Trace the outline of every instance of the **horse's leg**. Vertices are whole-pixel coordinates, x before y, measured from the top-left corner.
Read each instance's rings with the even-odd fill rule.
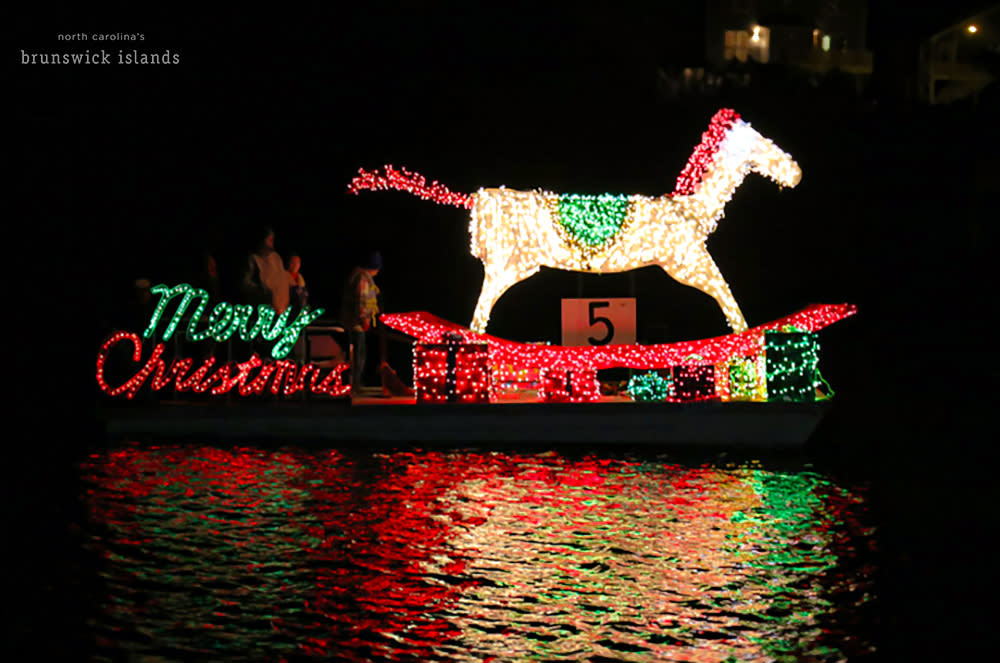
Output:
[[[485,275],[481,291],[470,328],[479,333],[485,333],[491,311],[495,303],[509,288],[538,271],[538,266],[519,265],[516,254],[508,259],[505,264],[499,265],[493,263],[485,265]]]
[[[691,254],[686,257],[682,264],[672,267],[661,265],[669,275],[679,282],[698,289],[714,298],[722,310],[733,332],[744,332],[748,327],[743,315],[729,287],[707,249],[703,245],[698,248],[692,247]]]

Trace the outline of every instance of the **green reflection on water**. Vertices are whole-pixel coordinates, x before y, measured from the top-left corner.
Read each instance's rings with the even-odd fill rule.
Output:
[[[297,650],[304,657],[333,656],[376,646],[384,660],[471,660],[582,659],[603,656],[617,660],[840,660],[844,656],[822,632],[823,620],[838,609],[827,597],[840,549],[830,543],[841,523],[827,498],[840,490],[821,475],[745,468],[681,467],[658,462],[576,461],[556,456],[526,458],[455,453],[396,455],[357,471],[351,461],[302,455],[294,459],[252,452],[192,457],[172,451],[165,455],[134,453],[117,473],[102,464],[93,480],[107,489],[92,496],[102,549],[117,575],[107,600],[124,605],[105,611],[110,624],[131,622],[160,629],[159,638],[201,651],[231,637],[230,652],[246,642],[266,642],[270,652]]]
[[[767,637],[751,637],[768,655],[779,661],[794,661],[800,658],[803,639],[819,637],[820,629],[811,627],[816,621],[816,612],[832,609],[833,604],[822,596],[823,589],[820,581],[823,575],[838,565],[838,557],[829,547],[830,542],[829,529],[831,517],[817,490],[836,490],[829,481],[812,472],[786,473],[752,470],[746,481],[760,498],[760,504],[749,513],[737,510],[729,520],[733,523],[749,523],[749,527],[731,538],[746,557],[747,566],[761,571],[751,579],[758,585],[765,586],[773,598],[762,618],[779,627]],[[838,650],[816,643],[809,648],[814,656],[838,655]]]

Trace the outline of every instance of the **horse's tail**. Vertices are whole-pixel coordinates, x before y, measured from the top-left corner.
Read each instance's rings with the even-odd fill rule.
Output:
[[[439,204],[447,204],[471,209],[474,202],[473,195],[453,192],[444,185],[434,180],[428,185],[424,176],[409,171],[404,168],[397,170],[391,165],[386,165],[382,171],[378,169],[371,171],[359,170],[359,174],[353,178],[347,189],[351,193],[357,194],[362,190],[378,190],[395,189],[408,192],[425,200],[429,199]]]

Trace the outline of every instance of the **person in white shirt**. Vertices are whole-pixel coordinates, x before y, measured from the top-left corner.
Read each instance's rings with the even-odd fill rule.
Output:
[[[291,280],[281,257],[274,249],[274,232],[269,228],[264,231],[264,236],[256,251],[248,256],[248,265],[243,280],[244,291],[251,304],[269,304],[279,316],[289,305]]]

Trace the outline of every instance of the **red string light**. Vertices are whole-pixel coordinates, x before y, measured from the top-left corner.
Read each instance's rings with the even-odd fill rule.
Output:
[[[444,204],[471,209],[473,205],[473,195],[453,192],[443,184],[433,181],[428,185],[424,176],[403,168],[397,170],[391,165],[385,165],[382,171],[377,169],[370,171],[359,169],[359,173],[348,186],[349,193],[357,194],[364,190],[378,190],[397,189],[440,204]],[[694,193],[708,171],[727,132],[741,116],[732,109],[720,109],[712,118],[700,144],[696,146],[677,179],[672,196],[690,195]]]
[[[467,194],[451,192],[444,184],[434,181],[428,186],[425,176],[409,171],[405,168],[397,170],[391,165],[384,165],[384,173],[378,170],[368,171],[359,168],[359,174],[353,178],[348,188],[348,192],[356,194],[363,190],[380,190],[395,189],[407,192],[426,200],[431,200],[438,204],[444,204],[471,209],[473,205],[473,197]]]
[[[240,396],[260,395],[269,389],[274,396],[283,391],[284,395],[289,396],[305,389],[307,379],[311,377],[308,388],[313,393],[337,397],[349,394],[350,386],[342,383],[342,374],[350,366],[346,363],[335,365],[324,377],[322,369],[314,364],[299,365],[291,360],[263,361],[255,352],[246,362],[229,362],[211,373],[216,361],[214,357],[209,357],[192,373],[188,374],[194,363],[191,358],[177,358],[167,364],[162,357],[166,347],[162,343],[156,344],[145,364],[128,380],[117,387],[110,386],[105,377],[106,362],[111,349],[121,341],[130,341],[133,345],[132,360],[137,363],[141,360],[142,344],[139,335],[129,332],[117,332],[108,338],[99,351],[96,367],[97,381],[102,391],[110,396],[124,395],[131,400],[148,380],[151,391],[158,391],[173,383],[178,392],[210,393],[214,395],[226,394],[235,389]]]
[[[600,396],[600,384],[597,378],[597,371],[593,369],[569,370],[543,369],[541,373],[541,378],[538,393],[539,400],[543,402],[590,402],[598,400]]]
[[[420,341],[433,342],[446,332],[459,331],[469,343],[488,343],[491,365],[510,366],[518,368],[553,368],[566,370],[581,369],[633,368],[646,369],[708,363],[713,364],[727,362],[733,358],[754,356],[764,350],[764,331],[793,326],[804,331],[817,331],[858,312],[852,304],[817,304],[775,321],[738,333],[701,340],[649,345],[616,345],[585,347],[568,347],[515,342],[472,331],[426,312],[383,314],[380,318],[384,324]]]
[[[670,196],[681,196],[694,194],[708,171],[722,142],[726,138],[726,133],[740,117],[733,109],[721,109],[712,117],[708,129],[703,133],[701,143],[695,148],[677,180],[675,189]]]
[[[850,304],[828,305],[817,304],[775,321],[739,333],[702,340],[652,345],[619,345],[588,347],[568,347],[519,343],[472,331],[426,312],[386,314],[380,317],[384,324],[417,339],[417,344],[435,342],[447,333],[460,333],[466,343],[487,344],[490,368],[496,372],[491,383],[495,387],[507,375],[516,371],[540,370],[539,399],[543,400],[576,402],[597,400],[600,393],[595,371],[610,368],[665,369],[684,366],[692,368],[684,376],[713,383],[711,390],[707,386],[678,394],[669,400],[686,401],[728,396],[728,383],[721,385],[717,394],[714,366],[742,358],[759,356],[764,350],[764,333],[792,326],[804,331],[814,332],[856,313],[856,307]],[[441,358],[425,369],[415,358],[415,377],[425,370],[443,373]]]
[[[673,371],[673,378],[674,396],[666,400],[687,402],[702,400],[710,400],[716,398],[715,366],[711,364],[700,364],[698,365],[690,365],[674,366]]]
[[[443,344],[419,344],[414,345],[414,381],[416,388],[417,403],[439,403],[450,402],[473,403],[489,403],[492,395],[488,354],[485,344],[454,344],[454,348]],[[452,356],[449,360],[449,350]]]

